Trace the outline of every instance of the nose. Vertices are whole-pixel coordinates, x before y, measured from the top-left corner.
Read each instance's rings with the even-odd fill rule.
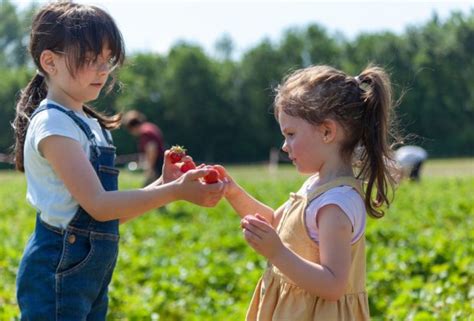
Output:
[[[288,153],[288,148],[286,140],[285,139],[281,148],[281,150],[287,153]]]

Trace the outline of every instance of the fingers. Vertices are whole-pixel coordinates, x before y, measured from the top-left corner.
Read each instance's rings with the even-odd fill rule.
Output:
[[[200,202],[198,203],[202,206],[207,207],[213,207],[217,205],[222,198],[222,195],[218,194],[216,195],[209,195],[206,197]]]
[[[220,165],[216,164],[215,166],[214,164],[214,168],[218,171],[220,175],[224,177],[228,176],[226,171],[224,167]]]
[[[212,171],[215,170],[211,167],[205,166],[200,166],[195,169],[191,170],[188,171],[185,175],[185,180],[196,180],[200,178],[203,178]],[[207,184],[210,188],[213,187],[217,190],[223,190],[224,188],[224,183],[228,181],[218,181],[217,183]]]
[[[223,166],[217,164],[212,166],[218,171],[220,179],[223,180],[227,181],[231,179],[231,178]]]
[[[246,218],[250,217],[248,216],[243,219],[242,218],[241,226],[245,229],[250,231],[261,238],[262,239],[269,231],[268,229],[259,227],[254,224],[250,223],[250,221]]]
[[[185,157],[182,157],[181,161],[179,161],[184,163],[186,162],[190,162],[194,160],[193,159],[191,156],[187,155],[183,156]]]
[[[201,169],[196,169],[188,171],[184,176],[185,176],[185,180],[196,180],[207,175],[208,174],[210,170],[205,168],[199,168]]]
[[[168,148],[166,151],[165,149],[164,158],[164,163],[169,164],[167,163],[171,164],[171,161],[169,155],[170,154],[170,150]]]
[[[223,182],[216,182],[218,183],[210,184],[204,184],[207,191],[212,194],[223,194],[225,190],[225,183]]]
[[[182,179],[189,193],[186,199],[198,205],[206,207],[213,207],[221,200],[224,195],[225,189],[225,183],[221,181],[213,184],[206,184],[201,178],[208,174],[211,170],[208,168],[202,168],[200,169],[196,169],[190,170],[184,174]]]
[[[168,165],[173,165],[178,166],[177,163],[181,163],[192,161],[193,161],[192,157],[188,155],[185,155],[176,163],[172,163],[171,158],[169,155],[171,152],[171,150],[170,149],[166,149],[164,155],[164,163],[166,163]]]
[[[256,224],[252,223],[251,222],[256,219],[251,215],[248,215],[242,219],[241,224],[242,227],[250,230],[255,233],[259,235],[262,235],[268,232],[268,229],[264,228],[266,227],[257,226]]]
[[[216,196],[210,199],[210,207],[213,207],[217,205],[222,198],[221,196]]]
[[[215,197],[222,198],[223,195],[225,191],[225,187],[224,183],[220,182],[213,184],[202,184],[204,189],[209,196],[211,197]]]
[[[249,224],[258,228],[264,232],[266,233],[271,231],[273,228],[265,219],[264,217],[259,214],[255,214],[257,215],[255,216],[250,215],[245,217],[248,223]],[[257,216],[260,216],[260,218],[255,217]]]
[[[245,228],[243,230],[244,237],[249,243],[256,244],[260,239],[261,241],[261,237],[253,232],[252,230]]]
[[[225,190],[224,188],[225,184],[221,182],[220,182],[213,184],[205,184],[201,182],[197,183],[202,185],[199,187],[205,192],[204,197],[203,206],[208,207],[214,207],[222,198],[224,194]]]
[[[172,163],[171,158],[169,155],[171,151],[169,149],[167,150],[166,150],[164,154],[164,157],[163,168],[164,166],[169,167],[173,167],[173,166],[177,167],[177,163]],[[183,159],[187,157],[188,156],[184,156]]]

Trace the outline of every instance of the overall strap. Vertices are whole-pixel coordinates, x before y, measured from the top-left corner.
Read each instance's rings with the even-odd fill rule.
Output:
[[[48,109],[55,109],[64,113],[72,119],[79,127],[83,131],[87,138],[91,143],[91,145],[96,153],[96,156],[100,155],[100,152],[95,135],[85,121],[75,114],[72,110],[68,110],[62,107],[58,106],[54,104],[48,103],[48,104],[41,106],[35,110],[31,116],[31,119],[38,114],[38,113]],[[108,142],[109,140],[108,136],[105,136]]]
[[[364,195],[361,181],[353,177],[348,176],[346,177],[340,177],[333,180],[329,182],[315,188],[308,193],[307,197],[308,203],[322,194],[331,189],[336,187],[343,186],[349,186],[355,189],[360,195],[364,200]]]
[[[104,137],[105,138],[109,145],[113,145],[113,140],[112,136],[111,136],[109,131],[107,130],[101,125],[101,129]]]
[[[294,192],[290,193],[289,203],[287,207],[282,216],[278,226],[276,230],[279,232],[287,219],[289,214],[290,210],[295,208],[297,206],[301,206],[304,208],[313,200],[322,194],[331,189],[340,186],[349,186],[355,189],[364,200],[364,195],[361,181],[351,176],[346,177],[340,177],[328,182],[309,191],[307,195],[305,196],[299,194]]]

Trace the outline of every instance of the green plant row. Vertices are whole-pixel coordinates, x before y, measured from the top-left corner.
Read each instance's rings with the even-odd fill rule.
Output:
[[[254,253],[243,240],[238,217],[224,201],[212,209],[204,209],[179,201],[159,210],[153,211],[121,227],[121,251],[110,291],[109,320],[243,320],[255,285],[265,266],[265,261]],[[474,287],[473,273],[474,267],[474,200],[472,191],[474,177],[425,177],[420,184],[403,183],[397,192],[395,201],[382,220],[369,219],[367,230],[367,283],[373,320],[468,320],[473,315]],[[0,320],[14,320],[20,318],[15,296],[15,276],[24,246],[34,226],[34,212],[27,204],[25,198],[25,183],[23,175],[0,172],[0,277],[2,284],[0,288]],[[232,171],[243,186],[261,200],[276,207],[286,199],[289,192],[297,190],[304,179],[284,170],[271,175],[262,168],[237,168]],[[121,177],[121,189],[138,187],[142,181],[140,176],[124,173]]]

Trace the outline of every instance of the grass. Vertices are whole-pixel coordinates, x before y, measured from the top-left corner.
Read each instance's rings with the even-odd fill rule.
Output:
[[[369,220],[367,228],[367,283],[373,320],[468,320],[473,315],[474,283],[472,272],[474,268],[474,192],[473,159],[429,160],[423,168],[421,183],[403,182],[397,192],[395,202],[382,220]],[[121,227],[121,250],[110,293],[109,320],[242,320],[255,285],[265,266],[265,261],[246,245],[242,238],[237,216],[225,201],[212,209],[205,209],[182,202],[175,202],[163,209],[151,212]],[[34,226],[34,212],[25,200],[26,185],[24,175],[4,170],[0,175],[0,233],[1,237],[0,248],[0,320],[16,320],[19,314],[15,298],[15,276],[24,246]],[[229,170],[238,181],[256,197],[274,207],[285,201],[289,192],[298,189],[305,178],[296,174],[292,166],[286,164],[273,173],[263,166],[229,166]],[[120,177],[121,190],[140,187],[142,178],[139,174],[123,171]]]

